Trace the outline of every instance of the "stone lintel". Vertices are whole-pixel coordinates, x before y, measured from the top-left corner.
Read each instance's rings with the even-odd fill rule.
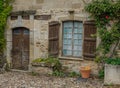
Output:
[[[36,14],[36,10],[27,10],[25,11],[19,11],[11,12],[10,15],[12,16],[25,15],[32,15]]]

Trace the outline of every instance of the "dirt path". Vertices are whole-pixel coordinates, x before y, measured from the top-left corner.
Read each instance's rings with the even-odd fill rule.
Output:
[[[37,76],[33,76],[27,73],[19,72],[7,72],[3,74],[0,74],[0,88],[103,88],[103,82],[97,79],[91,79],[93,78],[86,80],[84,80],[80,78],[72,78],[68,77],[62,78],[50,76],[48,76],[50,77],[41,75]]]

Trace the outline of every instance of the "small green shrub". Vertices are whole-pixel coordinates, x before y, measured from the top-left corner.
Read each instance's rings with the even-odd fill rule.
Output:
[[[101,79],[105,78],[104,77],[104,69],[103,69],[99,70],[98,78],[99,77]]]
[[[54,73],[51,75],[59,77],[64,77],[65,75],[65,73],[61,71],[56,71],[58,70],[52,72]]]
[[[78,77],[79,76],[80,78],[81,75],[75,72],[72,72],[66,73],[62,71],[56,71],[58,70],[52,72],[54,73],[51,75],[59,77],[66,77],[64,76],[69,77]]]
[[[74,77],[81,76],[81,75],[75,72],[71,72],[67,75],[70,77]]]
[[[39,63],[44,62],[45,66],[52,67],[53,69],[53,71],[57,71],[55,70],[60,71],[61,71],[62,67],[62,66],[58,58],[50,57],[46,58],[39,58],[32,61],[32,63]]]
[[[105,61],[107,64],[116,65],[120,65],[120,58],[107,58]]]
[[[45,60],[42,58],[38,58],[34,60],[33,59],[32,63],[39,63]]]

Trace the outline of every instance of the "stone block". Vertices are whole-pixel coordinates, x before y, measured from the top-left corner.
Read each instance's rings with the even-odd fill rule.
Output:
[[[33,5],[28,8],[30,9],[34,9],[34,10],[38,9],[42,9],[42,5]]]
[[[54,73],[53,72],[51,68],[42,66],[32,66],[32,71],[37,73],[45,75],[50,74]]]
[[[80,4],[82,3],[76,3],[72,4],[72,7],[75,9],[80,9],[82,5]]]
[[[120,85],[120,65],[113,65],[105,64],[105,72],[104,83],[109,85],[110,84],[117,85],[115,84]]]
[[[44,0],[36,0],[36,4],[40,4],[44,2]]]

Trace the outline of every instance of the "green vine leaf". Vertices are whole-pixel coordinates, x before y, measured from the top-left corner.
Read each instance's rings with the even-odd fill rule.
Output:
[[[116,55],[113,55],[115,50],[116,50],[119,45],[120,39],[120,0],[118,0],[115,2],[111,0],[92,0],[92,2],[86,5],[85,10],[91,14],[90,18],[91,17],[94,18],[94,19],[96,23],[96,25],[98,29],[98,34],[101,41],[101,42],[98,47],[97,52],[101,53],[99,54],[103,56],[100,57],[112,57],[110,56],[114,57]],[[110,49],[114,46],[112,45],[115,45],[113,49]],[[108,54],[112,54],[110,55],[108,56]],[[112,21],[112,25],[111,23]],[[98,60],[100,59],[96,59]],[[98,62],[100,61],[96,61]]]
[[[0,0],[0,55],[4,55],[3,54],[5,48],[6,42],[4,34],[7,20],[7,18],[12,9],[12,6],[10,4],[12,0]]]

